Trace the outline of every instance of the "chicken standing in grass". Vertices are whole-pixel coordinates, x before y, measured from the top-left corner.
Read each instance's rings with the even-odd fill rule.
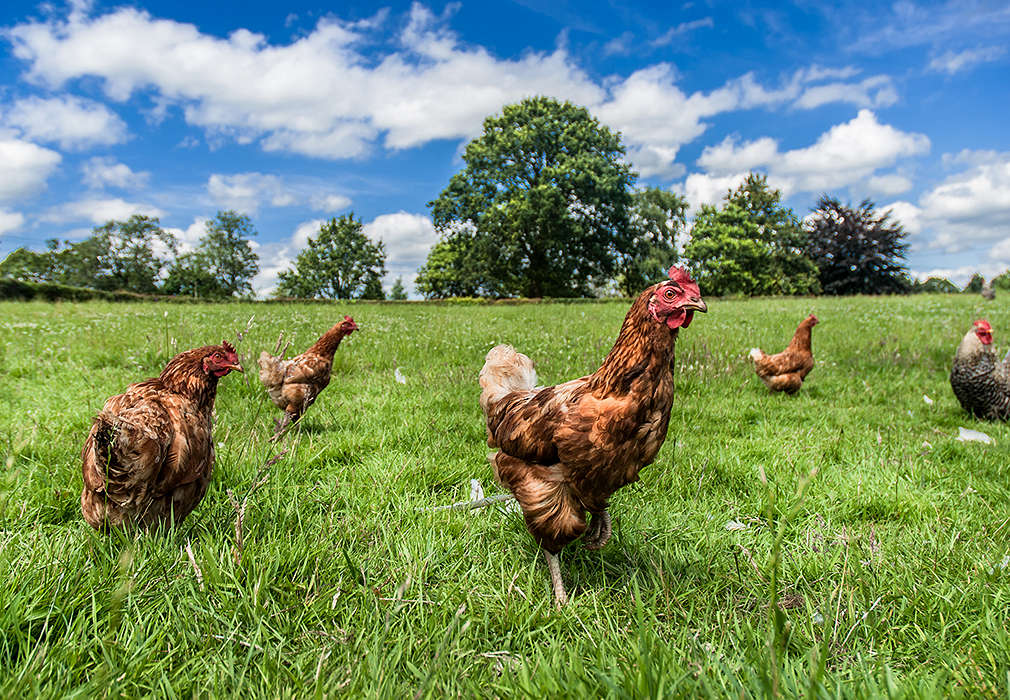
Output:
[[[235,348],[226,342],[219,346],[206,346],[179,354],[169,362],[159,377],[133,384],[122,394],[109,398],[95,419],[82,451],[84,487],[81,498],[82,512],[87,522],[98,530],[133,524],[146,528],[162,523],[180,522],[195,508],[206,492],[214,465],[214,443],[212,435],[212,416],[218,380],[232,371],[242,371]]]
[[[811,347],[811,330],[819,321],[812,313],[799,325],[789,345],[784,351],[771,356],[767,355],[759,348],[752,348],[749,354],[754,363],[757,374],[772,392],[784,391],[788,394],[794,394],[799,390],[805,378],[814,365]]]
[[[284,411],[284,417],[275,423],[275,438],[279,436],[288,426],[298,420],[330,382],[333,357],[343,338],[359,328],[350,316],[345,316],[343,321],[336,324],[329,330],[312,346],[302,354],[287,360],[263,350],[258,361],[260,378],[274,404]]]
[[[602,548],[612,534],[608,500],[618,488],[638,480],[639,470],[654,460],[666,437],[674,392],[673,364],[675,344],[680,328],[689,326],[695,311],[707,311],[699,289],[684,270],[674,267],[669,272],[670,280],[649,287],[636,300],[626,316],[616,343],[596,373],[552,387],[535,388],[536,376],[531,359],[507,345],[497,345],[488,354],[479,378],[482,390],[480,401],[486,420],[488,445],[500,449],[490,457],[497,479],[515,496],[524,514],[526,526],[545,553],[558,606],[567,601],[557,555],[563,547],[581,536],[589,549]],[[593,516],[587,527],[587,511]]]
[[[988,321],[981,319],[974,322],[972,329],[967,332],[956,351],[950,376],[950,382],[955,395],[963,408],[974,416],[991,420],[1007,420],[1010,416],[1010,362],[1006,357],[1001,361],[997,361],[992,344],[992,328]]]

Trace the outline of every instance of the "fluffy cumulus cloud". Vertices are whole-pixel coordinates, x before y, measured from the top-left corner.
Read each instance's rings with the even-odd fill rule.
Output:
[[[44,189],[47,180],[60,163],[62,159],[59,153],[21,139],[5,137],[0,133],[0,203],[10,202],[28,197]]]
[[[110,157],[93,157],[82,165],[83,182],[92,189],[102,189],[106,187],[112,187],[120,189],[139,189],[145,187],[151,174],[145,171],[138,172],[134,171],[128,166]]]
[[[300,251],[307,246],[309,238],[315,235],[325,220],[321,219],[314,219],[300,223],[288,238],[277,242],[264,244],[258,247],[257,252],[259,256],[260,270],[256,277],[252,280],[252,286],[258,296],[269,296],[275,291],[278,280],[279,273],[292,267],[295,259]]]
[[[633,163],[645,176],[678,177],[684,168],[674,161],[681,146],[699,137],[708,127],[706,119],[730,110],[784,104],[806,109],[841,100],[872,108],[892,103],[897,96],[888,78],[877,76],[854,82],[855,69],[813,67],[796,72],[784,85],[771,89],[761,86],[749,73],[709,92],[687,93],[677,86],[675,71],[665,63],[648,67],[622,79],[593,80],[562,47],[550,52],[528,52],[513,60],[496,57],[482,47],[463,43],[446,25],[446,19],[415,3],[394,40],[382,40],[393,21],[383,12],[369,22],[345,23],[331,17],[321,20],[312,31],[286,44],[271,44],[264,36],[237,28],[226,39],[204,33],[193,25],[155,18],[141,10],[126,7],[95,16],[82,11],[18,25],[7,30],[16,57],[27,63],[29,80],[57,89],[81,77],[96,78],[110,100],[124,101],[139,91],[151,96],[162,111],[178,109],[190,124],[205,129],[211,138],[258,144],[265,150],[292,152],[320,158],[360,158],[378,145],[391,149],[411,148],[437,139],[461,139],[476,136],[486,115],[531,95],[548,95],[585,105],[607,125],[623,133]],[[683,26],[684,32],[710,26],[709,19]]]
[[[696,193],[702,203],[715,201],[702,196],[726,191],[723,184],[741,180],[748,170],[761,170],[767,172],[770,184],[782,190],[786,196],[798,192],[812,192],[837,189],[861,182],[874,191],[893,194],[905,190],[911,185],[906,178],[895,174],[876,176],[876,170],[891,167],[901,159],[929,153],[930,141],[925,135],[905,132],[879,122],[873,112],[863,108],[852,120],[832,127],[820,136],[813,145],[780,152],[777,140],[766,138],[740,143],[732,135],[716,145],[705,148],[697,163],[707,172],[689,175],[681,191]]]
[[[122,143],[127,137],[127,128],[125,122],[103,104],[73,96],[66,95],[52,98],[30,97],[16,101],[4,116],[4,123],[9,127],[16,128],[26,137],[32,140],[58,144],[63,149],[78,149]]]
[[[396,278],[402,278],[406,287],[411,288],[418,268],[426,261],[428,253],[438,237],[432,222],[428,216],[401,211],[396,213],[379,216],[364,226],[364,233],[374,241],[383,240],[387,253],[387,275],[384,281],[387,290]]]
[[[314,210],[326,213],[335,213],[350,206],[352,200],[344,195],[330,194],[317,194],[310,197],[310,204]]]
[[[52,209],[43,216],[42,220],[52,222],[66,222],[89,221],[93,224],[100,225],[110,220],[124,220],[135,214],[159,218],[165,215],[164,211],[154,206],[146,204],[129,202],[119,198],[87,198],[65,203]]]
[[[0,208],[0,236],[20,228],[24,222],[24,217],[21,213],[10,211]]]
[[[208,220],[206,217],[196,217],[190,225],[184,229],[172,227],[164,227],[166,231],[174,235],[178,245],[178,253],[187,253],[193,251],[201,238],[207,233],[206,225]]]
[[[1010,161],[1010,153],[978,152],[976,162],[923,193],[916,202],[898,201],[889,206],[913,236],[918,248],[936,249],[951,253],[989,248],[988,259],[1006,268],[1010,262]],[[963,163],[971,158],[970,152],[952,160]]]

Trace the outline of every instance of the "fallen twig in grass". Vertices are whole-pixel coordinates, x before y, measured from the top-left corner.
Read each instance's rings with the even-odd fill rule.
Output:
[[[256,480],[240,501],[229,488],[226,492],[229,500],[237,515],[235,525],[235,545],[233,551],[236,564],[240,561],[244,543],[243,536],[243,528],[244,518],[249,499],[253,493],[266,483],[269,475],[269,469],[280,461],[286,454],[288,450],[284,450],[267,460],[260,469]]]
[[[865,621],[870,613],[874,610],[881,600],[883,596],[881,594],[873,603],[852,626],[846,636],[841,643],[841,647],[844,648],[850,637],[858,626]]]
[[[505,501],[514,498],[512,494],[506,493],[471,501],[464,501],[442,506],[421,508],[420,510],[426,512],[435,512],[447,510],[469,510],[486,507],[496,502]]]
[[[197,564],[189,541],[187,540],[185,548],[189,560],[194,570],[195,574],[200,590],[204,590],[204,582],[202,572],[200,568]]]

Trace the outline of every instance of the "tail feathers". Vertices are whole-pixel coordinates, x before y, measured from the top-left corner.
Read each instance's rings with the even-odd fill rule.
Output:
[[[531,390],[536,386],[537,378],[532,360],[524,354],[516,352],[510,345],[497,345],[488,352],[485,363],[479,375],[479,382],[482,389],[480,404],[486,415],[490,403],[499,399],[509,393],[515,391]]]
[[[269,352],[264,350],[259,357],[258,364],[260,369],[259,376],[261,383],[268,388],[278,386],[283,383],[284,374],[280,357],[276,357],[269,354]]]

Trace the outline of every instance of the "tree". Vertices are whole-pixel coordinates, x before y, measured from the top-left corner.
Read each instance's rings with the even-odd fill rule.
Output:
[[[168,263],[162,255],[175,254],[176,241],[173,235],[160,227],[158,218],[135,214],[125,221],[110,220],[105,224],[94,229],[91,238],[69,247],[66,251],[65,262],[68,273],[74,269],[86,276],[90,271],[89,266],[94,262],[94,281],[88,285],[103,290],[125,290],[143,293],[155,293],[160,275]],[[161,255],[156,249],[159,244],[163,250]]]
[[[891,220],[891,212],[877,213],[871,200],[863,200],[857,208],[843,205],[836,199],[823,194],[808,223],[809,241],[807,252],[817,265],[822,288],[825,294],[869,294],[906,293],[909,287],[904,261],[908,246],[904,241],[906,235],[900,223]]]
[[[374,295],[374,285],[386,272],[384,265],[386,256],[383,242],[374,243],[364,234],[362,222],[351,213],[322,224],[317,235],[309,238],[307,246],[296,258],[294,268],[280,273],[277,295],[307,298],[319,297],[337,299],[360,298],[367,290]]]
[[[389,297],[392,300],[407,300],[407,294],[402,281],[402,277],[397,277],[392,286]]]
[[[596,279],[613,277],[619,260],[633,252],[629,225],[630,187],[635,178],[624,159],[620,136],[599,123],[584,108],[540,96],[504,108],[502,114],[484,119],[483,134],[468,144],[463,155],[465,167],[454,175],[436,200],[429,202],[435,225],[445,245],[435,247],[419,278],[425,296],[440,296],[458,288],[468,295],[586,296]]]
[[[27,282],[53,282],[53,257],[51,252],[38,252],[22,247],[11,252],[0,264],[0,277],[5,277]]]
[[[696,217],[684,254],[702,290],[709,295],[731,295],[809,294],[818,292],[817,267],[803,252],[806,241],[805,233],[793,211],[781,204],[781,192],[768,186],[766,177],[752,173],[736,190],[726,192],[721,209],[705,204]]]
[[[193,252],[178,256],[170,268],[162,289],[168,294],[179,294],[210,298],[225,298],[235,296],[252,296],[251,279],[259,272],[258,257],[247,238],[256,235],[256,231],[248,217],[231,210],[217,212],[216,217],[206,222],[206,232]]]
[[[630,214],[630,224],[633,236],[632,252],[623,261],[616,281],[619,289],[626,296],[635,296],[648,286],[666,279],[669,267],[677,261],[676,239],[686,226],[687,201],[678,194],[656,187],[648,187],[633,193]]]
[[[984,277],[979,273],[974,273],[963,291],[966,293],[972,293],[977,294],[981,292],[985,283]]]
[[[960,291],[956,285],[950,281],[944,278],[934,277],[930,277],[924,282],[916,280],[912,283],[910,291],[913,293],[959,293]]]
[[[382,287],[380,275],[371,271],[367,277],[360,296],[361,299],[370,300],[385,300],[385,293]]]

